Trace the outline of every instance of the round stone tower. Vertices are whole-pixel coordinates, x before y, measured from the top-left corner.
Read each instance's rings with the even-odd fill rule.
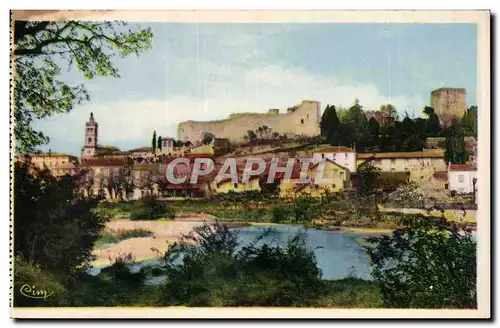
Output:
[[[441,125],[445,126],[449,126],[455,118],[462,118],[467,108],[466,89],[462,88],[441,88],[435,90],[431,92],[431,105],[434,109],[439,118]]]

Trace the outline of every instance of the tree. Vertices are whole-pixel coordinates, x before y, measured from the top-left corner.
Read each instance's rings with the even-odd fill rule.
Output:
[[[338,118],[335,106],[326,105],[327,106],[322,116],[320,124],[321,131],[321,135],[326,138],[331,145],[337,145],[341,144],[343,140],[339,137],[341,130],[341,124]]]
[[[152,152],[155,153],[156,153],[157,138],[156,137],[156,130],[154,130],[151,143],[152,145]]]
[[[29,163],[16,163],[14,167],[14,234],[15,238],[14,245],[15,254],[31,264],[35,264],[41,268],[68,279],[80,269],[85,269],[92,257],[93,244],[108,218],[92,213],[98,204],[95,198],[88,199],[81,197],[75,180],[71,177],[67,176],[57,179],[51,175],[49,171],[36,169]]]
[[[204,135],[202,142],[205,145],[209,145],[214,139],[215,138],[213,134],[209,133],[208,133]]]
[[[446,163],[457,164],[465,164],[468,159],[468,153],[465,147],[465,143],[463,130],[460,125],[458,121],[454,121],[451,126],[446,129],[443,133],[445,136],[445,151],[444,158]]]
[[[353,105],[348,110],[346,116],[346,123],[350,124],[355,128],[357,135],[360,135],[366,128],[367,124],[367,120],[364,112],[362,107],[359,102],[359,99],[356,99]]]
[[[157,148],[160,152],[162,149],[162,137],[160,136],[158,136],[157,143]]]
[[[250,141],[254,141],[257,140],[257,134],[252,130],[248,130],[247,133],[248,138]]]
[[[375,193],[376,185],[376,181],[379,175],[380,170],[373,165],[373,161],[369,159],[359,165],[357,169],[359,178],[359,191],[361,195],[365,196],[370,195]]]
[[[462,119],[462,124],[464,128],[464,133],[468,136],[472,136],[477,138],[477,106],[470,106],[464,114],[463,118]]]
[[[438,116],[437,115],[432,107],[426,106],[422,111],[426,114],[428,118],[426,124],[425,130],[424,132],[426,136],[431,137],[436,137],[440,135],[441,131],[441,127]]]
[[[391,236],[384,236],[372,238],[368,241],[376,243],[377,247],[370,252],[373,269],[371,274],[379,284],[382,300],[385,307],[398,308],[467,308],[472,309],[477,307],[476,292],[476,243],[471,230],[441,218],[420,215],[403,217],[402,222],[404,228],[395,230]]]
[[[385,117],[389,117],[394,119],[394,121],[397,120],[397,111],[395,107],[393,105],[389,104],[385,104],[381,106],[380,106],[379,110],[383,113]]]
[[[15,72],[14,83],[14,133],[16,152],[25,153],[33,152],[37,146],[48,142],[48,137],[41,132],[34,130],[32,124],[34,120],[50,117],[54,114],[69,112],[77,105],[89,100],[89,95],[83,84],[70,86],[57,77],[62,70],[58,63],[66,63],[69,68],[75,66],[87,80],[99,76],[119,77],[119,72],[111,60],[116,56],[124,57],[133,54],[137,55],[151,48],[151,42],[152,34],[150,29],[142,29],[138,26],[131,26],[123,22],[91,22],[77,21],[55,22],[38,22],[16,21],[14,27],[14,42],[15,46],[14,55]]]

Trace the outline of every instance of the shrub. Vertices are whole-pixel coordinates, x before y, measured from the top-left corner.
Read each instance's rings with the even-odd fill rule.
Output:
[[[135,229],[127,230],[109,231],[102,233],[98,240],[97,239],[93,247],[98,248],[102,247],[107,244],[111,244],[120,242],[120,241],[132,238],[145,237],[149,237],[153,235],[152,231],[150,229],[139,228]]]
[[[175,212],[174,208],[166,206],[164,202],[159,201],[154,198],[146,198],[137,202],[131,212],[131,220],[153,220],[161,218],[175,219]]]
[[[98,204],[97,200],[80,198],[76,181],[70,176],[55,178],[46,170],[38,170],[28,164],[22,164],[16,163],[14,170],[14,210],[13,208],[15,241],[14,248],[15,254],[29,260],[30,264],[37,265],[42,269],[61,276],[70,276],[80,269],[84,269],[86,264],[92,259],[92,253],[93,245],[108,218],[93,213],[92,211]]]
[[[464,229],[459,225],[448,222],[443,218],[420,216],[410,216],[403,218],[404,228],[395,230],[391,236],[386,236],[370,238],[369,242],[374,242],[379,245],[370,251],[373,268],[372,274],[379,283],[383,302],[385,307],[412,308],[476,308],[476,242],[469,229]]]
[[[273,223],[279,223],[283,222],[288,221],[291,214],[291,213],[288,207],[280,205],[279,205],[272,208],[272,219],[271,219]]]
[[[256,246],[258,242],[265,234],[248,246],[238,247],[237,233],[218,223],[197,228],[186,238],[192,242],[176,244],[169,249],[164,257],[167,280],[162,289],[159,305],[212,306],[311,306],[322,291],[321,271],[317,266],[314,253],[306,248],[302,236],[297,236],[289,241],[285,247],[268,245]],[[182,262],[178,261],[182,255]]]

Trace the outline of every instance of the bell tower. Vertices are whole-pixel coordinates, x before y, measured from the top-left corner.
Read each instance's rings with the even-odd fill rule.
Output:
[[[82,152],[81,157],[92,157],[96,155],[96,153],[98,142],[98,125],[94,119],[93,113],[91,111],[89,120],[86,124],[85,129],[85,136],[84,147],[82,148]]]

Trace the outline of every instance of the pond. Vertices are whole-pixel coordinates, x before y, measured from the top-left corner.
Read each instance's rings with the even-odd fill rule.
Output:
[[[364,248],[357,244],[355,240],[358,235],[348,233],[340,231],[330,231],[311,229],[305,229],[300,225],[281,225],[272,227],[256,226],[252,226],[233,229],[238,231],[238,238],[242,246],[252,242],[270,227],[271,232],[258,243],[266,243],[277,245],[284,246],[288,240],[302,232],[307,247],[314,251],[318,266],[322,271],[322,278],[328,280],[340,279],[351,276],[367,280],[371,280],[369,258]],[[161,262],[157,260],[147,260],[132,265],[131,272],[137,272],[143,267],[161,265]],[[162,282],[165,277],[153,277],[146,282],[148,284],[157,284]],[[94,267],[88,272],[94,276],[99,273],[102,267]]]

